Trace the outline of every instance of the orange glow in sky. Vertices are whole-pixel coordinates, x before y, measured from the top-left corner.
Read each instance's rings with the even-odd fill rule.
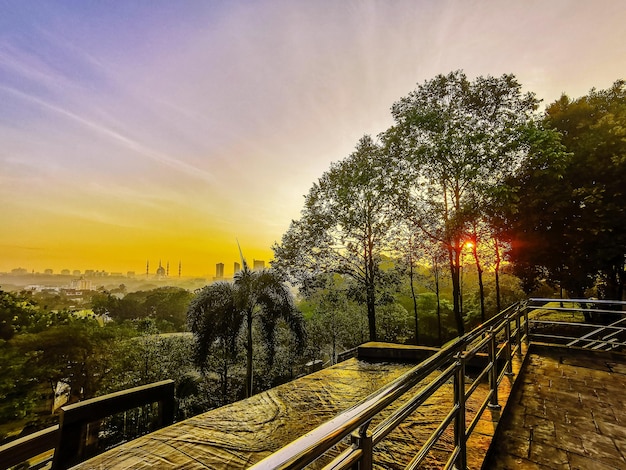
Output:
[[[58,2],[8,2],[0,14],[0,273],[19,267],[34,271],[70,269],[144,272],[147,259],[156,270],[159,260],[183,267],[183,276],[214,276],[216,263],[224,262],[227,276],[239,257],[237,238],[247,259],[271,260],[271,245],[279,239],[302,208],[303,196],[331,163],[347,157],[363,134],[377,135],[391,125],[390,106],[434,75],[462,68],[469,77],[514,73],[526,91],[533,91],[548,104],[564,93],[577,98],[593,87],[606,88],[623,75],[626,62],[626,9],[620,0],[502,2],[497,0],[474,2],[412,0],[343,2],[239,1],[173,2],[156,0],[125,2]]]

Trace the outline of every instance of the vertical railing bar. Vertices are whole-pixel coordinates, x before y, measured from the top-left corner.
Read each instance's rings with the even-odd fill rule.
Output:
[[[506,344],[505,343],[506,350],[506,357],[505,374],[511,376],[509,375],[513,375],[512,364],[511,341],[512,336],[511,335],[511,330],[510,326],[511,318],[508,314],[505,317],[505,322]]]
[[[529,318],[528,311],[528,304],[525,304],[523,308],[524,321],[525,331],[525,342],[527,346],[529,345],[530,341]]]
[[[361,449],[362,455],[358,462],[353,465],[353,470],[372,470],[373,464],[373,454],[372,433],[368,430],[371,421],[369,421],[358,428],[351,436],[351,442],[356,448]]]
[[[466,440],[465,429],[466,425],[465,406],[465,361],[462,351],[457,354],[458,367],[455,375],[454,386],[454,396],[455,404],[458,408],[458,412],[455,418],[454,432],[455,434],[455,445],[459,450],[457,461],[460,470],[466,470]]]
[[[495,335],[491,327],[489,333],[490,337],[489,354],[491,363],[490,386],[492,393],[492,398],[489,407],[492,409],[500,409],[500,406],[498,402],[498,369],[497,364],[496,341]]]
[[[520,312],[520,307],[518,306],[515,312],[516,330],[516,349],[518,356],[522,355],[521,345],[522,337],[521,327]]]

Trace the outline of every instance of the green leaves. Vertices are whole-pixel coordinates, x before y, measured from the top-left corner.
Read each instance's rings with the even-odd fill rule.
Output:
[[[606,90],[591,90],[587,96],[572,100],[565,95],[547,107],[545,122],[562,136],[562,141],[569,153],[558,155],[557,146],[545,144],[551,135],[534,133],[531,150],[535,150],[525,164],[517,179],[519,199],[518,211],[514,220],[514,235],[519,241],[519,248],[513,252],[520,272],[531,272],[541,269],[546,277],[577,295],[582,295],[585,289],[594,285],[600,279],[600,294],[612,298],[621,298],[625,278],[624,269],[624,257],[626,253],[626,226],[624,217],[626,209],[626,194],[623,188],[626,180],[626,83],[622,79]]]
[[[188,312],[188,324],[196,340],[195,359],[197,365],[206,371],[214,356],[219,356],[221,361],[223,388],[227,390],[228,367],[236,364],[242,344],[246,352],[246,376],[247,394],[251,395],[253,388],[252,366],[254,345],[252,329],[255,324],[260,330],[266,353],[266,361],[271,368],[276,350],[276,330],[280,322],[284,322],[295,337],[295,352],[299,353],[303,350],[306,337],[302,316],[295,306],[293,296],[279,273],[273,270],[251,271],[245,263],[243,270],[236,273],[234,283],[219,282],[206,286],[200,290],[190,304]]]

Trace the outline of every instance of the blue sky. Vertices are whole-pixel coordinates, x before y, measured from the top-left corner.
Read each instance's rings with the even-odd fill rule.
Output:
[[[304,194],[332,162],[347,157],[363,134],[377,135],[391,124],[389,109],[394,102],[434,75],[462,68],[469,77],[514,73],[526,91],[533,91],[548,104],[564,92],[573,97],[585,95],[591,87],[604,88],[623,76],[626,63],[626,4],[618,0],[572,1],[263,1],[0,1],[0,220],[0,272],[20,266],[34,271],[69,269],[143,270],[146,259],[181,261],[186,274],[213,275],[215,263],[223,261],[228,269],[238,257],[237,237],[248,258],[270,259],[270,247],[300,212]]]

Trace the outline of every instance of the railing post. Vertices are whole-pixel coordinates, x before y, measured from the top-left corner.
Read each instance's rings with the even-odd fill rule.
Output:
[[[524,310],[525,328],[525,341],[527,346],[529,345],[530,341],[530,332],[529,325],[528,310],[528,306],[527,302],[524,306]]]
[[[505,374],[509,376],[513,375],[512,363],[511,344],[511,330],[510,325],[511,319],[508,313],[505,317],[505,326],[506,342],[505,349],[506,353],[506,357]]]
[[[355,465],[354,470],[372,470],[373,466],[373,447],[372,434],[368,429],[370,423],[369,422],[357,429],[351,436],[351,440],[353,445],[362,450],[362,456],[358,463]]]
[[[466,431],[465,388],[465,359],[463,353],[459,352],[456,356],[457,364],[454,381],[454,401],[458,409],[455,419],[454,434],[455,432],[455,445],[460,450],[457,458],[456,467],[460,470],[465,470],[467,465],[466,444]]]
[[[489,341],[489,354],[491,363],[490,378],[491,400],[490,398],[489,408],[494,409],[499,409],[501,408],[498,401],[498,372],[497,359],[496,336],[492,327],[489,330],[490,343]]]
[[[516,322],[516,328],[517,336],[516,340],[517,348],[517,354],[520,358],[522,355],[522,346],[521,341],[522,335],[521,330],[520,311],[520,307],[519,304],[516,308],[515,316]]]

